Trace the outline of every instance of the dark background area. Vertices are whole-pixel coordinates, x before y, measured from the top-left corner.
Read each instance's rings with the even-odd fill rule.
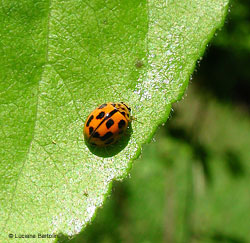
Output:
[[[180,242],[216,242],[245,243],[250,242],[250,198],[249,191],[250,179],[249,175],[250,165],[250,72],[250,4],[248,0],[232,1],[229,14],[222,30],[217,33],[205,54],[202,61],[198,64],[192,80],[189,85],[185,99],[174,105],[172,113],[166,125],[160,128],[150,144],[144,146],[141,158],[135,162],[130,177],[121,183],[117,182],[113,185],[112,194],[98,211],[95,220],[75,239],[69,242]]]

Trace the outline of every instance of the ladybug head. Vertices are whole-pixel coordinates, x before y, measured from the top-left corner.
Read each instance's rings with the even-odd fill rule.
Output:
[[[127,107],[127,108],[129,111],[130,113],[131,110],[132,109],[125,104],[127,103],[121,102],[121,104],[122,104]]]

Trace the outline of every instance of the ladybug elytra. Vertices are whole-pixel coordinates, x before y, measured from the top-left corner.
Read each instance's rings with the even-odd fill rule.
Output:
[[[119,140],[124,134],[127,129],[129,124],[131,121],[130,111],[132,110],[124,103],[122,102],[115,103],[109,102],[110,103],[105,103],[101,105],[93,111],[89,115],[85,123],[84,130],[84,134],[85,138],[89,144],[99,146],[105,146],[113,144]]]

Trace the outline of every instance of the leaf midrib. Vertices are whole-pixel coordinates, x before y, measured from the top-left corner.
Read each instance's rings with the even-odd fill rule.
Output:
[[[47,19],[48,19],[46,27],[47,27],[46,36],[46,41],[45,58],[45,62],[43,66],[43,70],[41,73],[40,78],[37,83],[37,92],[36,96],[37,96],[36,102],[35,111],[34,113],[35,117],[31,131],[32,131],[32,135],[26,154],[23,158],[23,163],[17,177],[16,182],[12,195],[10,204],[11,204],[8,214],[7,219],[6,219],[3,227],[3,231],[5,231],[5,229],[10,218],[10,216],[12,211],[15,195],[17,190],[18,184],[22,175],[24,167],[25,167],[32,145],[33,142],[35,137],[35,131],[38,115],[38,106],[39,100],[40,86],[40,82],[42,78],[47,64],[48,64],[49,60],[48,51],[49,53],[49,41],[50,27],[51,9],[52,0],[48,0],[48,12]]]

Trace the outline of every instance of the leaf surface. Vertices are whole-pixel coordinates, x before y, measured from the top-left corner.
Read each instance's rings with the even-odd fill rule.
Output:
[[[165,1],[159,0],[95,1],[18,0],[14,1],[2,1],[0,7],[0,75],[0,116],[1,120],[0,139],[0,174],[1,202],[0,219],[1,239],[7,242],[9,233],[18,234],[56,233],[71,234],[78,233],[92,217],[97,207],[101,206],[111,186],[112,180],[124,178],[128,173],[132,162],[139,154],[142,143],[149,142],[158,125],[166,121],[173,102],[181,99],[198,58],[202,55],[207,44],[217,29],[222,26],[226,13],[228,4],[228,0],[186,0]],[[98,149],[91,150],[85,143],[82,133],[85,119],[96,106],[109,101],[124,101],[130,105],[138,122],[133,122],[128,135],[118,144],[107,151]]]

